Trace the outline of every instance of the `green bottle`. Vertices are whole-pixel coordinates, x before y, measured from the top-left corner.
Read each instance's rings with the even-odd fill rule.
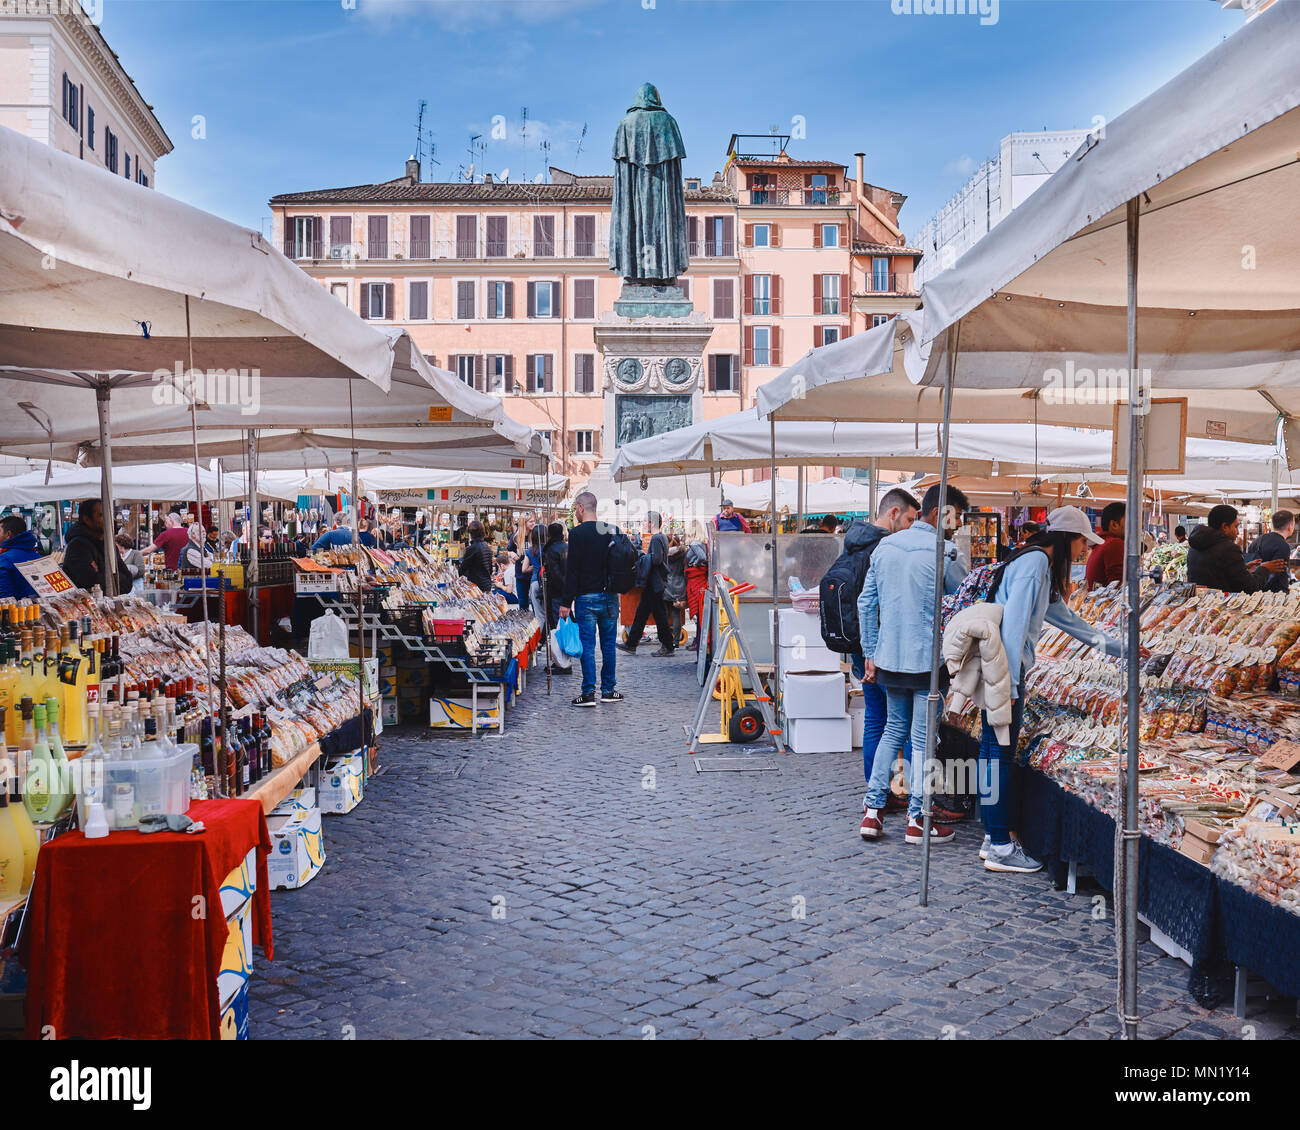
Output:
[[[59,722],[60,705],[56,697],[50,697],[46,703],[47,734],[54,774],[50,778],[50,789],[51,805],[49,814],[40,818],[45,821],[54,822],[61,818],[67,811],[75,796],[73,785],[71,765],[63,745]]]
[[[55,818],[49,815],[53,801],[52,787],[55,769],[46,730],[46,708],[42,703],[34,706],[35,741],[29,757],[23,801],[28,814],[33,821],[49,821]]]

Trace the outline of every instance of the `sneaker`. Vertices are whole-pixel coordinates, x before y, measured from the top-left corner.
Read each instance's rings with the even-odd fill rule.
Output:
[[[979,858],[983,860],[987,859],[991,845],[991,837],[986,834],[983,839],[979,852]]]
[[[963,811],[951,809],[932,801],[931,807],[932,817],[935,822],[951,825],[961,822],[967,818],[967,814]]]
[[[625,642],[620,641],[616,643],[616,648],[619,650],[632,655],[636,654],[636,645],[630,645]]]
[[[595,707],[597,703],[595,692],[584,694],[577,697],[572,700],[572,706],[577,707]]]
[[[675,653],[675,648],[665,648],[661,646],[659,649],[651,653],[651,657],[672,657]]]
[[[888,792],[886,802],[883,811],[885,814],[897,812],[907,811],[908,807],[908,796],[900,797],[891,791]]]
[[[930,829],[930,843],[939,844],[952,842],[955,838],[955,829],[932,821]],[[924,828],[920,818],[909,818],[904,841],[909,844],[920,844],[924,842]]]
[[[859,829],[860,837],[865,840],[879,839],[883,832],[883,825],[880,810],[867,808]]]
[[[1044,866],[1042,862],[1028,856],[1021,845],[1012,841],[1009,853],[1002,853],[990,846],[987,857],[984,862],[985,869],[995,872],[1032,873],[1041,870]]]
[[[624,700],[624,696],[616,690],[606,692],[601,692],[600,701],[605,703],[614,702],[620,702]]]

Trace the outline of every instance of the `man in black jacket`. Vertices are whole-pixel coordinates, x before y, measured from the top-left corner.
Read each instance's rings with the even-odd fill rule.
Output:
[[[66,549],[61,567],[64,573],[79,587],[88,591],[98,584],[107,595],[109,587],[104,583],[105,535],[103,508],[99,498],[81,501],[78,511],[78,520],[69,527],[66,539]],[[132,576],[114,543],[117,578],[117,594],[131,593]]]
[[[1238,511],[1230,505],[1222,504],[1212,508],[1205,524],[1194,529],[1188,538],[1187,577],[1190,582],[1231,593],[1260,591],[1265,588],[1272,576],[1284,571],[1287,564],[1286,557],[1256,564],[1253,569],[1248,567],[1241,549],[1236,543],[1238,528]]]
[[[464,550],[458,563],[458,568],[462,576],[476,584],[484,592],[490,592],[492,588],[493,560],[492,550],[485,540],[482,524],[475,519],[469,523],[468,530],[470,541]]]
[[[596,651],[600,651],[600,703],[619,703],[625,698],[616,688],[617,654],[615,644],[619,612],[619,595],[609,591],[608,555],[616,527],[596,521],[597,499],[590,491],[583,491],[574,501],[575,525],[569,535],[562,603],[558,611],[561,618],[573,613],[582,641],[582,687],[580,695],[571,701],[574,707],[585,708],[596,706]]]
[[[1295,515],[1287,510],[1278,510],[1272,514],[1272,530],[1259,536],[1247,549],[1245,557],[1247,564],[1277,560],[1289,561],[1293,552],[1289,541],[1295,529]],[[1288,592],[1291,580],[1289,568],[1285,568],[1271,575],[1265,585],[1265,591]]]
[[[659,513],[651,511],[647,513],[646,530],[652,534],[647,552],[650,560],[647,582],[643,588],[633,622],[629,628],[626,642],[616,645],[622,650],[634,654],[643,634],[649,616],[653,615],[660,644],[660,649],[651,654],[655,657],[670,657],[674,654],[676,641],[672,635],[670,618],[664,598],[667,579],[668,540],[662,531],[662,519]]]

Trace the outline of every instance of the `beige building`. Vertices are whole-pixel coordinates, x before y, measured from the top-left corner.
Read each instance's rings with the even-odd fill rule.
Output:
[[[548,184],[424,182],[413,158],[400,178],[377,184],[281,194],[272,198],[273,234],[285,252],[341,301],[368,319],[402,325],[431,359],[482,391],[501,395],[511,416],[550,435],[559,466],[579,481],[614,454],[606,426],[605,395],[594,331],[602,314],[611,310],[623,284],[608,269],[612,176],[581,176],[552,167]],[[734,136],[724,169],[708,181],[685,178],[690,268],[678,282],[713,327],[703,354],[702,417],[715,418],[753,404],[755,389],[809,349],[872,325],[871,311],[855,315],[858,299],[871,289],[871,267],[862,268],[857,245],[888,246],[890,268],[872,299],[893,314],[910,301],[893,290],[900,281],[910,287],[914,252],[872,214],[877,196],[895,213],[904,197],[869,185],[861,195],[841,164],[792,160],[783,152],[753,160],[741,153]]]
[[[172,151],[174,144],[97,27],[97,5],[84,6],[76,0],[0,0],[0,124],[31,138],[105,167],[111,172],[148,187],[154,187],[156,160]]]

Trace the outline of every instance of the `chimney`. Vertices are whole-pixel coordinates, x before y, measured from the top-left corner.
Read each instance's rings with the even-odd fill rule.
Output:
[[[420,182],[420,163],[413,154],[406,160],[406,177],[409,183],[413,185]]]
[[[487,185],[492,185],[494,182],[494,178],[492,173],[485,173],[483,179],[483,183]]]
[[[864,182],[864,160],[865,154],[862,152],[855,153],[856,165],[856,178],[860,188]]]

